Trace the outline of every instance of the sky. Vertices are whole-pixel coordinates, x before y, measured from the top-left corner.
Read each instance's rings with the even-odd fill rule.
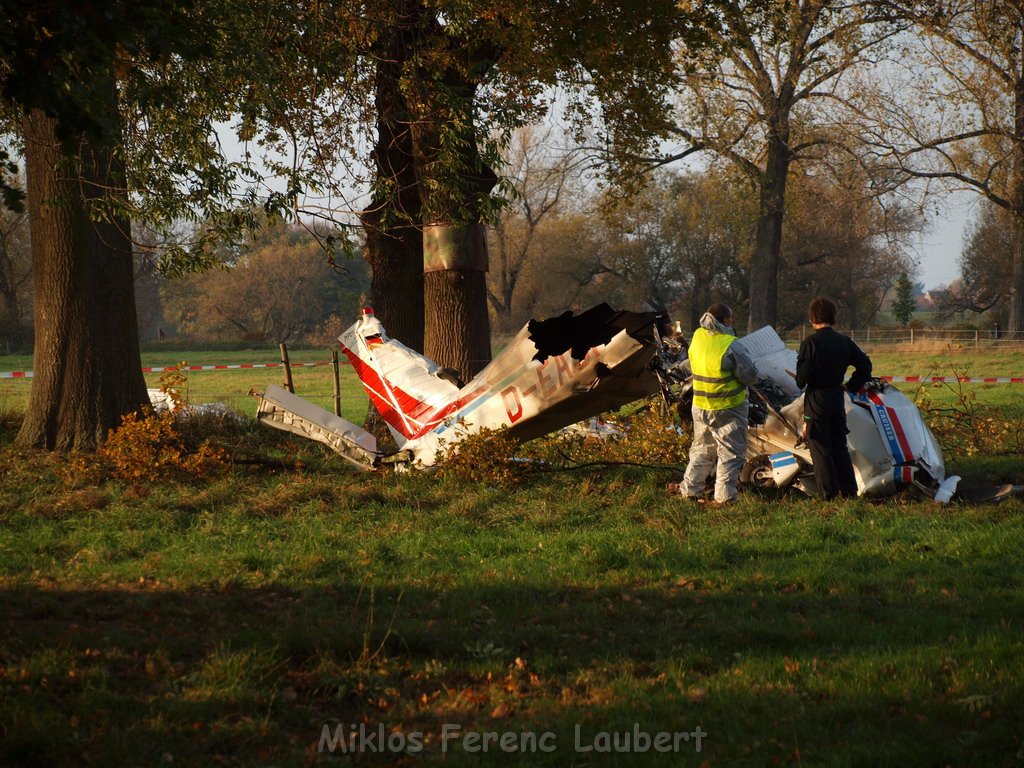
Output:
[[[957,279],[959,275],[958,259],[963,245],[963,238],[970,223],[976,214],[978,203],[978,196],[969,192],[960,192],[938,199],[929,204],[933,217],[930,225],[918,240],[916,250],[919,268],[918,281],[923,282],[926,290],[945,286]]]

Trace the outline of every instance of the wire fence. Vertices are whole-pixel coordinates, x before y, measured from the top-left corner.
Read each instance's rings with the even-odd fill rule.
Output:
[[[1024,348],[1024,332],[1014,332],[992,329],[965,329],[868,328],[864,329],[839,329],[862,346],[951,347],[995,350]],[[813,330],[805,326],[788,332],[784,337],[787,343],[796,346]]]

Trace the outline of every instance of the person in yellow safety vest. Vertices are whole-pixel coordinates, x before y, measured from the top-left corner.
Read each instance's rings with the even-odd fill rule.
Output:
[[[735,502],[739,477],[746,459],[748,416],[747,387],[758,379],[754,361],[742,346],[736,344],[732,310],[725,304],[715,303],[705,312],[688,348],[689,363],[693,374],[693,439],[689,455],[689,462],[679,491],[684,497],[699,500],[709,476],[715,470],[714,502],[719,505]]]

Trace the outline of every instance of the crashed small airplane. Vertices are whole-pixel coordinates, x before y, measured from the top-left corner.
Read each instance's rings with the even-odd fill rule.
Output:
[[[890,496],[905,487],[913,487],[924,495],[941,502],[949,502],[960,479],[957,475],[946,478],[942,451],[914,403],[896,388],[875,378],[860,392],[846,397],[848,442],[859,495],[869,497]],[[810,453],[803,436],[804,397],[790,372],[796,369],[797,353],[787,347],[772,327],[765,327],[736,341],[750,353],[758,369],[759,382],[752,390],[747,460],[740,481],[759,488],[795,487],[810,495],[817,494]]]
[[[669,321],[664,314],[617,311],[603,303],[576,316],[569,312],[547,320],[530,322],[495,359],[465,386],[458,382],[457,375],[388,336],[371,309],[364,309],[359,319],[338,338],[342,348],[400,449],[391,455],[378,450],[376,438],[366,430],[273,385],[261,397],[257,417],[262,423],[323,442],[355,465],[369,469],[388,464],[401,468],[428,468],[462,439],[485,428],[506,428],[512,437],[521,443],[659,392],[661,384],[651,364],[661,348],[661,337]]]
[[[453,373],[388,336],[370,308],[339,337],[340,344],[399,448],[396,452],[379,451],[376,438],[366,430],[274,385],[261,395],[257,418],[265,424],[322,442],[355,465],[368,470],[390,464],[398,469],[427,469],[461,440],[486,428],[504,428],[521,443],[660,392],[668,402],[686,404],[689,375],[684,346],[672,337],[670,320],[664,314],[617,311],[603,303],[575,316],[570,311],[549,320],[532,320],[486,368],[464,386]],[[872,388],[848,398],[849,443],[860,496],[888,496],[909,485],[938,501],[949,501],[960,478],[946,478],[941,450],[914,404],[895,388],[876,382]],[[796,352],[786,347],[773,328],[767,327],[735,341],[747,347],[761,375],[752,397],[748,460],[741,480],[758,488],[793,487],[815,494],[809,451],[802,437],[803,397],[788,371],[795,368]]]

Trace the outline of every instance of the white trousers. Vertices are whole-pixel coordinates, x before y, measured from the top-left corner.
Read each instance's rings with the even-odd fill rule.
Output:
[[[693,406],[693,440],[689,454],[689,462],[679,491],[685,496],[697,496],[703,493],[708,477],[714,469],[716,476],[714,498],[716,502],[728,502],[736,497],[736,486],[746,459],[748,416],[748,403],[746,401],[736,407],[708,412]]]

